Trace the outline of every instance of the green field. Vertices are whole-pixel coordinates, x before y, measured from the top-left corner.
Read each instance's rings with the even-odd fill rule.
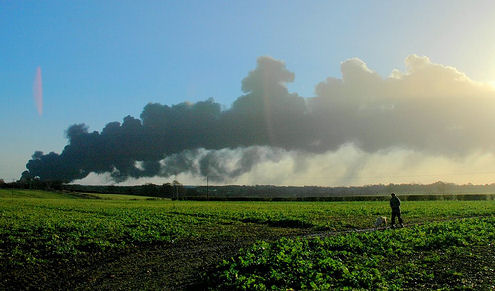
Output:
[[[389,208],[386,202],[203,202],[160,200],[126,195],[96,194],[70,194],[23,190],[0,190],[0,289],[25,289],[31,287],[40,289],[95,288],[147,289],[204,287],[230,289],[274,289],[383,288],[422,288],[463,287],[486,288],[495,283],[495,276],[484,276],[493,272],[494,265],[484,260],[484,253],[494,255],[495,232],[494,225],[495,201],[409,201],[403,203],[403,216],[408,227],[403,229],[368,232],[347,232],[353,230],[371,228],[377,215],[389,216]],[[476,275],[469,275],[461,263],[468,260],[480,270]],[[448,278],[452,279],[453,285],[448,285]],[[456,263],[464,255],[469,257]],[[322,238],[313,238],[316,233]],[[441,262],[449,262],[443,267]]]
[[[32,198],[53,199],[74,199],[79,197],[74,195],[38,190],[34,190],[12,189],[0,189],[0,198],[5,199],[12,198],[10,199],[28,198]]]
[[[79,199],[83,198],[92,199],[117,200],[155,200],[159,199],[163,200],[165,198],[160,198],[145,196],[128,195],[120,194],[110,194],[88,193],[74,193],[52,192],[40,190],[9,189],[0,189],[0,198],[9,198],[13,199],[24,198],[30,198],[53,199]]]

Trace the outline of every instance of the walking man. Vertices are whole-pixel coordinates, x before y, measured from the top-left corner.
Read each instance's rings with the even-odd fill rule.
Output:
[[[392,210],[391,225],[392,228],[395,228],[395,219],[397,216],[400,227],[403,227],[403,221],[401,217],[401,213],[400,206],[401,202],[399,198],[394,194],[396,193],[391,193],[390,206]]]

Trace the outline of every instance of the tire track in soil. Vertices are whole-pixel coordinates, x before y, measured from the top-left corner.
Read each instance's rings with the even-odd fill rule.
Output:
[[[452,218],[438,219],[422,222],[403,224],[403,227],[399,227],[393,228],[389,226],[380,227],[376,228],[375,227],[371,228],[354,229],[339,231],[325,231],[317,232],[300,236],[299,237],[307,238],[320,237],[325,237],[338,235],[350,233],[357,233],[364,232],[381,231],[389,229],[397,229],[410,227],[424,225],[430,223],[461,220],[465,219],[476,218],[490,217],[494,215],[480,215],[476,216],[469,216]]]
[[[252,230],[252,236],[244,236],[232,239],[221,239],[188,241],[134,248],[127,253],[117,257],[112,260],[95,265],[74,277],[78,282],[74,290],[115,290],[199,290],[205,290],[200,275],[213,269],[217,264],[234,256],[238,253],[239,249],[249,247],[258,240],[272,241],[285,236],[280,234],[284,230],[280,228],[275,228],[251,224]],[[296,235],[306,234],[307,230],[296,230],[289,230]]]
[[[387,227],[354,229],[339,231],[325,231],[315,232],[308,229],[302,229],[294,234],[284,235],[277,235],[275,228],[270,227],[253,237],[244,237],[232,240],[189,241],[141,248],[136,248],[131,252],[119,257],[112,261],[98,265],[80,275],[86,278],[76,286],[75,290],[113,289],[124,290],[147,289],[176,290],[203,290],[200,274],[207,272],[212,269],[223,260],[235,256],[241,248],[248,247],[258,240],[272,241],[282,237],[297,238],[308,238],[325,237],[350,233],[381,231],[391,228]],[[485,216],[474,216],[435,220],[424,222],[404,224],[406,228],[429,223],[491,216]]]

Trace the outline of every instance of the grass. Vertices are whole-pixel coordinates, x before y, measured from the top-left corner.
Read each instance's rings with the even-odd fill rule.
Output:
[[[37,190],[13,189],[0,189],[0,199],[7,199],[11,198],[15,199],[24,198],[52,199],[73,199],[80,198],[76,196],[64,193],[53,192],[49,191]]]
[[[148,196],[133,195],[119,194],[110,194],[90,193],[80,193],[84,195],[85,195],[89,198],[99,199],[110,200],[171,200],[169,199],[163,198],[159,198]]]
[[[17,189],[0,189],[0,198],[12,199],[25,198],[54,199],[79,199],[84,198],[89,199],[120,200],[167,200],[164,198],[159,198],[147,196],[134,195],[116,194],[85,193],[80,193],[58,192],[39,190]]]

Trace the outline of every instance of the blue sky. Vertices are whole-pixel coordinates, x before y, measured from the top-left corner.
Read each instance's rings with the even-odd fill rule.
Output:
[[[1,134],[0,177],[9,180],[18,178],[34,150],[61,152],[66,143],[64,132],[71,123],[86,123],[93,130],[100,130],[109,121],[121,121],[126,114],[138,117],[147,102],[174,104],[185,101],[195,102],[211,97],[227,107],[241,94],[241,81],[256,65],[257,57],[267,55],[285,62],[289,70],[295,73],[295,82],[289,85],[290,90],[306,97],[314,96],[314,86],[329,76],[340,77],[340,63],[356,56],[382,76],[386,76],[395,68],[403,70],[405,57],[412,53],[428,56],[435,62],[452,66],[476,80],[493,82],[495,78],[495,4],[490,1],[135,1],[0,1],[0,130]],[[38,65],[43,71],[43,115],[39,117],[33,100],[32,85]]]

